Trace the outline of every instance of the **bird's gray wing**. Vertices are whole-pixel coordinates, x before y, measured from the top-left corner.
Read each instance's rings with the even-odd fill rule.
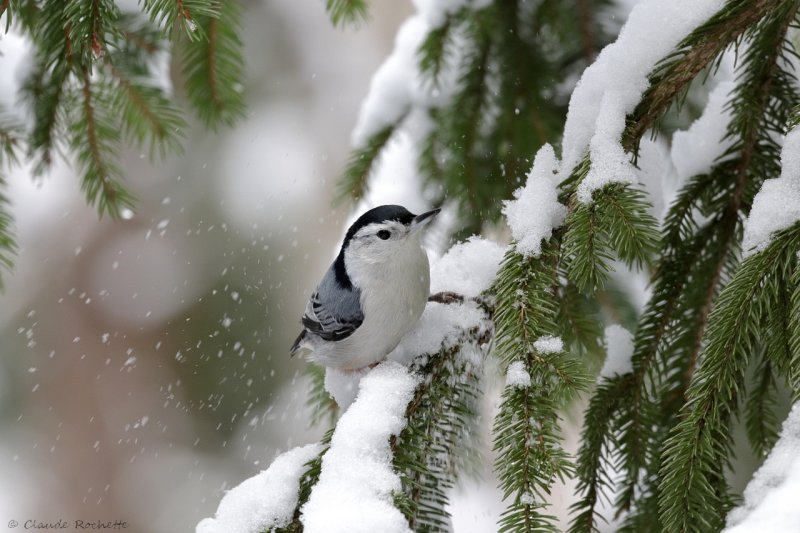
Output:
[[[338,341],[348,337],[360,326],[364,319],[360,301],[360,291],[354,287],[344,288],[337,280],[332,267],[326,274],[315,292],[311,297],[306,307],[302,321],[307,331],[327,341]]]

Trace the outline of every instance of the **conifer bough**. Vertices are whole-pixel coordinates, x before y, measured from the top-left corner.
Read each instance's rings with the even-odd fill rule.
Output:
[[[32,161],[35,175],[45,174],[60,153],[75,163],[87,201],[97,206],[99,213],[117,217],[134,205],[133,195],[127,190],[118,155],[124,146],[133,145],[146,150],[153,157],[180,151],[182,134],[187,126],[181,106],[171,94],[169,80],[159,80],[156,71],[159,62],[174,56],[180,64],[189,104],[208,128],[232,124],[244,112],[242,43],[239,38],[240,9],[237,1],[207,0],[143,0],[138,12],[122,12],[113,0],[44,0],[2,0],[0,11],[6,22],[1,31],[18,33],[33,42],[33,64],[17,98],[27,100],[32,114],[30,128],[16,126],[0,108],[0,187],[4,185],[2,173],[22,159]],[[5,204],[0,200],[0,263],[10,268],[14,248],[12,222]]]

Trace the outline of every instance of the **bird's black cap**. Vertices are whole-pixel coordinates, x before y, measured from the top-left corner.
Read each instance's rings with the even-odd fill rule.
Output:
[[[363,214],[351,225],[346,234],[343,244],[343,248],[345,248],[354,235],[362,228],[373,223],[380,223],[388,221],[396,221],[406,225],[410,224],[415,216],[404,207],[397,205],[382,205],[368,211]]]

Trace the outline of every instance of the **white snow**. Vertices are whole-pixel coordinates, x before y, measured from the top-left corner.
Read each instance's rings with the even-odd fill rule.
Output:
[[[440,107],[450,100],[458,85],[459,72],[456,66],[463,47],[454,44],[452,57],[444,64],[435,85],[428,82],[419,70],[419,47],[431,30],[444,24],[446,17],[464,7],[480,9],[489,4],[486,0],[414,0],[418,11],[406,20],[398,31],[393,51],[373,76],[367,95],[362,103],[357,122],[351,136],[353,147],[362,148],[371,136],[388,126],[396,123],[406,112],[425,111],[431,107]],[[416,124],[408,128],[417,140],[424,135],[427,127]],[[461,38],[457,32],[452,37],[456,43]]]
[[[682,182],[694,176],[709,172],[715,162],[732,145],[733,139],[724,139],[731,114],[726,105],[735,86],[734,81],[726,81],[717,85],[709,94],[707,104],[701,116],[691,124],[687,130],[675,132],[672,139],[671,158],[678,173],[679,180]]]
[[[361,381],[357,399],[341,417],[332,438],[330,448],[323,457],[319,481],[313,488],[308,501],[301,509],[301,519],[306,533],[370,533],[378,531],[385,533],[411,532],[404,516],[392,503],[392,492],[400,490],[400,479],[392,469],[392,456],[389,440],[392,435],[398,435],[405,426],[405,411],[419,381],[407,368],[395,362],[385,362],[372,369]]]
[[[551,238],[552,230],[563,223],[567,211],[565,206],[558,202],[558,180],[555,174],[559,165],[552,147],[547,143],[539,151],[536,156],[525,186],[514,192],[515,200],[504,201],[503,211],[516,243],[517,251],[524,255],[538,257],[541,253],[541,241]]]
[[[628,157],[620,143],[626,116],[634,110],[648,86],[647,76],[659,61],[672,52],[677,44],[692,30],[712,16],[724,4],[724,0],[674,0],[666,3],[661,0],[645,0],[634,7],[617,40],[602,50],[594,64],[585,70],[572,95],[564,131],[562,160],[559,181],[566,179],[588,151],[593,168],[578,188],[578,199],[584,203],[590,203],[595,190],[614,182],[635,183],[635,173]]]
[[[745,225],[743,241],[743,255],[747,257],[763,250],[768,246],[774,233],[787,228],[800,221],[800,127],[796,127],[786,135],[781,156],[782,171],[779,178],[765,180],[754,199],[750,214]]]
[[[369,91],[361,106],[357,122],[351,136],[351,141],[354,147],[359,148],[364,147],[370,137],[386,127],[398,122],[402,116],[410,110],[413,102],[426,100],[418,67],[418,49],[430,29],[421,15],[415,15],[408,18],[398,31],[393,52],[376,72],[371,81]]]
[[[267,469],[248,479],[226,493],[219,505],[214,518],[206,518],[197,525],[195,533],[259,533],[270,528],[286,526],[291,522],[298,499],[299,487],[299,479],[305,470],[304,465],[322,451],[321,444],[310,444],[302,447],[295,448],[278,456]]]
[[[636,173],[638,181],[647,194],[648,199],[651,205],[650,214],[656,218],[661,226],[668,211],[668,207],[674,198],[679,182],[670,154],[670,146],[665,138],[662,136],[656,139],[645,138],[640,142]]]
[[[598,379],[600,380],[612,378],[616,375],[622,375],[632,370],[632,363],[631,359],[634,351],[633,337],[629,331],[621,326],[617,325],[611,325],[605,328],[605,341],[607,353],[605,362]]]
[[[467,298],[472,298],[476,297],[489,288],[495,279],[506,249],[496,243],[473,235],[466,241],[452,246],[445,256],[431,264],[431,294],[448,291],[457,293]]]
[[[7,14],[0,18],[0,25],[3,29],[0,39],[0,70],[3,74],[0,78],[0,105],[7,118],[22,124],[33,121],[31,117],[27,115],[28,105],[22,105],[20,90],[27,77],[33,68],[34,62],[34,49],[30,38],[19,34],[13,27],[5,34],[5,26],[7,19]]]
[[[462,304],[443,304],[436,302],[428,302],[421,318],[415,327],[388,357],[392,360],[408,364],[418,355],[425,354],[434,354],[445,348],[450,348],[457,344],[462,336],[463,332],[475,327],[484,329],[490,326],[485,314],[474,302],[468,301]]]
[[[349,371],[345,371],[335,368],[327,367],[325,371],[324,385],[325,389],[331,396],[340,408],[345,409],[351,405],[355,399],[358,393],[359,381],[369,372],[369,368]]]
[[[795,533],[800,530],[800,452],[800,403],[796,403],[783,425],[780,437],[764,463],[756,472],[744,491],[744,504],[732,510],[728,516],[726,533]]]
[[[535,341],[533,345],[535,350],[543,354],[550,354],[563,352],[564,350],[563,342],[561,338],[553,336],[542,336]]]
[[[518,388],[528,388],[531,384],[531,377],[527,370],[523,361],[514,361],[508,366],[506,374],[506,386]]]

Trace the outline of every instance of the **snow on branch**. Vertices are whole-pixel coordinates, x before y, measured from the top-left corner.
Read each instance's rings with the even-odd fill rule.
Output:
[[[562,224],[566,216],[567,208],[558,201],[558,182],[556,175],[559,165],[552,147],[547,143],[539,151],[536,156],[525,186],[514,192],[515,200],[504,202],[503,211],[515,240],[517,251],[524,255],[538,257],[541,253],[541,241],[549,239],[554,229]]]
[[[742,248],[746,257],[764,250],[770,243],[773,235],[779,231],[788,228],[800,220],[800,127],[796,127],[786,135],[781,156],[781,164],[782,168],[780,177],[764,181],[760,190],[754,198],[753,205],[745,226]]]
[[[774,533],[787,533],[800,531],[800,508],[797,504],[800,491],[800,403],[796,403],[783,425],[780,438],[761,467],[757,470],[744,492],[744,504],[728,513],[726,533],[754,533],[766,531]]]
[[[727,135],[727,127],[731,119],[731,109],[727,104],[735,88],[734,81],[727,80],[719,83],[708,95],[708,100],[702,115],[693,122],[687,130],[674,132],[670,155],[673,164],[677,171],[679,180],[681,185],[694,176],[707,173],[711,170],[713,166],[719,163],[721,158],[734,144],[734,139]]]
[[[617,375],[622,375],[632,371],[632,358],[634,351],[634,346],[633,337],[629,331],[621,326],[616,324],[605,327],[605,341],[607,353],[604,364],[598,378],[598,381],[606,381]]]
[[[379,531],[389,533],[410,531],[405,516],[392,505],[392,492],[400,490],[400,479],[392,469],[392,457],[389,438],[399,434],[406,424],[405,412],[420,379],[411,374],[407,368],[395,362],[384,362],[373,369],[361,380],[357,399],[341,417],[332,436],[330,449],[323,457],[319,480],[312,490],[308,501],[302,508],[301,520],[307,533],[368,532]]]
[[[393,51],[373,76],[368,93],[361,105],[357,122],[351,137],[352,145],[358,149],[366,146],[370,138],[388,127],[395,126],[414,108],[424,109],[441,106],[450,99],[456,88],[456,73],[453,68],[445,72],[436,87],[426,83],[420,70],[418,53],[423,42],[432,30],[444,24],[447,17],[470,4],[469,0],[432,1],[419,0],[415,2],[418,11],[404,22],[398,31]]]
[[[285,527],[291,522],[298,502],[300,479],[305,470],[305,465],[322,451],[321,444],[309,444],[286,452],[277,457],[267,469],[243,482],[228,492],[222,499],[214,517],[204,519],[197,525],[196,533],[257,533],[279,527]]]
[[[674,0],[666,3],[661,0],[645,0],[634,7],[617,40],[602,50],[594,64],[585,70],[571,97],[563,138],[562,162],[558,181],[566,180],[588,152],[592,168],[578,187],[578,200],[585,204],[591,203],[593,192],[610,183],[636,183],[636,176],[633,166],[621,143],[627,115],[632,113],[649,84],[648,76],[660,61],[669,55],[684,38],[723,6],[723,0]]]

